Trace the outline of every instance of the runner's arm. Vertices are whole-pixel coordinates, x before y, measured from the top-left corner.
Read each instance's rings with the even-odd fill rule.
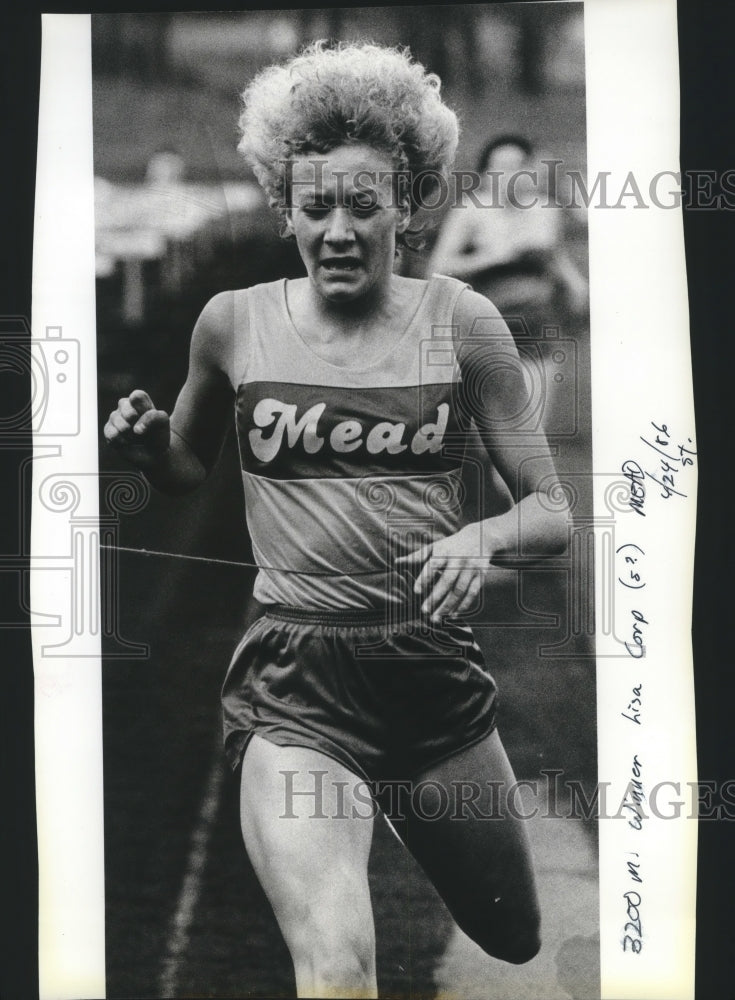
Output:
[[[454,316],[457,350],[462,376],[461,389],[466,407],[471,412],[486,450],[512,495],[514,506],[507,512],[481,520],[480,527],[483,551],[489,552],[491,560],[508,564],[524,558],[563,551],[568,541],[569,511],[560,486],[536,401],[531,399],[528,378],[524,376],[524,365],[511,334],[497,309],[483,296],[467,289],[460,294]]]
[[[234,334],[234,293],[228,292],[214,297],[205,307],[195,325],[191,342],[188,374],[171,415],[157,408],[146,391],[137,390],[119,401],[103,430],[107,441],[142,471],[151,484],[160,491],[176,495],[190,492],[205,480],[216,462],[232,412],[233,391],[230,373]]]

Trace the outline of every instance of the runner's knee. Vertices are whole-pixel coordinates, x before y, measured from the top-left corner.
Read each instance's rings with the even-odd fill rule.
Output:
[[[511,938],[504,936],[503,940],[496,940],[491,943],[488,953],[499,959],[512,964],[524,964],[532,960],[539,952],[541,945],[539,927],[528,930]]]
[[[538,953],[541,946],[539,913],[537,907],[527,911],[514,913],[498,912],[495,916],[481,920],[461,921],[460,926],[486,953],[493,957],[512,964],[523,964],[533,959]]]
[[[313,982],[324,995],[345,996],[346,989],[368,995],[375,982],[375,945],[371,922],[364,927],[348,919],[341,920],[333,913],[322,919],[318,917],[302,922],[300,926],[292,928],[288,943],[298,978]]]

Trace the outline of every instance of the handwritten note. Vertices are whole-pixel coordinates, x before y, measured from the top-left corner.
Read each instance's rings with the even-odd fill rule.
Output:
[[[660,572],[662,553],[656,550],[649,525],[667,519],[669,505],[685,503],[694,483],[696,451],[691,437],[675,428],[666,420],[652,420],[639,436],[636,451],[622,462],[620,468],[628,488],[626,507],[635,516],[624,520],[627,536],[615,549],[616,607],[616,637],[623,648],[625,660],[636,661],[636,673],[631,679],[627,701],[614,707],[618,716],[623,719],[629,737],[621,748],[626,788],[616,816],[625,821],[628,833],[624,840],[622,907],[619,942],[623,952],[638,956],[643,952],[645,943],[643,918],[644,904],[644,840],[642,834],[649,816],[647,809],[647,788],[654,780],[654,776],[644,775],[647,719],[655,717],[655,704],[644,703],[646,657],[649,652],[650,636],[654,636],[657,623],[648,608],[653,606],[661,618],[660,604],[650,590],[662,586]]]
[[[640,516],[645,517],[647,490],[653,489],[662,498],[667,500],[675,496],[686,499],[687,493],[683,492],[682,479],[686,470],[694,466],[696,455],[691,436],[677,440],[665,422],[659,423],[651,421],[648,430],[639,438],[643,446],[640,463],[636,458],[625,459],[620,468],[630,488],[629,508]],[[660,488],[657,492],[651,482]]]

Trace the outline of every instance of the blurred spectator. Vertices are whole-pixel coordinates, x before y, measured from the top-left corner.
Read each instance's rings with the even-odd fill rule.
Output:
[[[546,169],[538,160],[530,143],[521,136],[503,135],[490,141],[480,155],[478,166],[481,181],[477,191],[465,196],[462,205],[449,211],[432,253],[429,269],[465,280],[494,303],[506,319],[516,335],[524,333],[523,322],[534,337],[540,336],[542,325],[566,326],[566,321],[582,317],[587,312],[588,284],[564,247],[564,218],[562,208],[554,202],[554,193],[545,182]]]
[[[182,183],[185,175],[185,162],[182,156],[173,150],[164,147],[152,155],[147,164],[145,179],[147,184],[154,186],[174,186]]]
[[[429,269],[465,280],[494,303],[504,318],[517,342],[527,346],[521,352],[526,361],[541,360],[540,381],[534,384],[529,410],[535,410],[537,403],[547,432],[552,439],[557,429],[575,425],[576,394],[566,378],[560,377],[553,355],[559,356],[559,339],[544,337],[544,326],[558,327],[563,336],[572,336],[577,342],[578,352],[587,338],[581,327],[588,310],[588,285],[564,246],[564,213],[554,200],[554,191],[544,181],[547,170],[537,159],[530,143],[523,136],[501,135],[487,143],[479,156],[478,169],[482,181],[472,196],[467,194],[461,206],[449,208],[429,262]],[[468,459],[463,473],[470,511],[475,506],[486,515],[510,507],[510,498],[495,470],[476,471],[480,468],[476,456],[482,454],[481,443],[475,428],[469,438]]]

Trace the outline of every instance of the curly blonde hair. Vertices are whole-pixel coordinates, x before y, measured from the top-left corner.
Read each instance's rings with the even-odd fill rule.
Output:
[[[393,159],[397,172],[409,178],[408,191],[412,209],[417,208],[416,189],[419,182],[423,198],[433,183],[446,176],[454,160],[459,134],[457,116],[440,98],[440,78],[412,59],[408,50],[367,43],[340,43],[332,47],[318,40],[285,64],[267,67],[258,74],[242,94],[243,110],[239,120],[241,139],[237,147],[251,167],[273,206],[284,219],[288,200],[287,163],[292,157],[310,153],[324,154],[347,142],[364,143],[382,150]]]

